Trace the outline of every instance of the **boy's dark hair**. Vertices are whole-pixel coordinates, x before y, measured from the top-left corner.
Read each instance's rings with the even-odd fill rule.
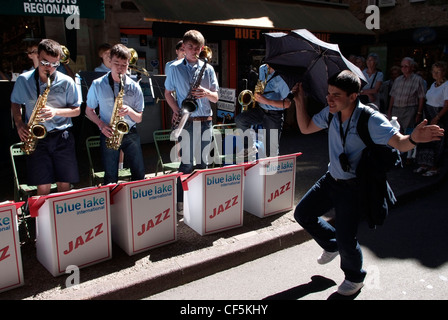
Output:
[[[190,41],[201,46],[202,46],[205,44],[205,40],[203,36],[199,31],[195,30],[190,30],[186,32],[183,37],[183,43]]]
[[[41,51],[44,51],[49,55],[53,57],[62,57],[63,55],[62,49],[60,44],[57,42],[51,39],[44,39],[39,43],[38,48],[38,53],[39,55]]]
[[[100,58],[104,52],[111,49],[112,47],[112,45],[108,43],[105,43],[101,44],[98,48],[98,54]]]
[[[120,59],[125,59],[129,61],[131,57],[131,55],[130,51],[127,47],[122,44],[116,44],[111,48],[110,55],[111,60],[113,56],[115,56]]]
[[[179,50],[181,47],[183,43],[183,41],[181,40],[176,44],[176,48],[175,46],[176,50]]]
[[[349,95],[353,93],[359,93],[361,88],[361,81],[357,75],[352,72],[348,70],[344,70],[339,73],[329,78],[328,83],[328,85],[331,85],[336,87],[344,91]]]

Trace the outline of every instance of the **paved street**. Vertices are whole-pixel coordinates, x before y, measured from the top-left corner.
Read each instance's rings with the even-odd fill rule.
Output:
[[[446,246],[448,242],[446,204],[446,195],[448,191],[448,183],[445,181],[436,192],[419,197],[414,200],[393,209],[385,225],[374,231],[362,223],[359,234],[364,254],[364,267],[368,273],[364,287],[359,294],[349,298],[359,300],[445,300],[448,296],[448,251]],[[272,254],[242,265],[167,291],[149,297],[150,300],[250,300],[273,299],[292,300],[290,299],[313,300],[340,299],[344,297],[333,293],[344,278],[339,266],[339,257],[327,265],[321,266],[315,262],[322,250],[311,240],[304,243]]]

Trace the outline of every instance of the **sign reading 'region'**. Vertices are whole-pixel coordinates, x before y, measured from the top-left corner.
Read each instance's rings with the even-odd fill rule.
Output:
[[[9,15],[24,15],[47,16],[63,16],[78,15],[82,18],[104,19],[105,13],[104,0],[2,0],[2,14]]]

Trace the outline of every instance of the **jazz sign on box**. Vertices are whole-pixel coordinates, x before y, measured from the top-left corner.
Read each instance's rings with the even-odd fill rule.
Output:
[[[0,282],[0,292],[2,292],[23,285],[23,274],[20,247],[17,229],[16,208],[14,204],[7,202],[9,203],[0,204]]]
[[[109,187],[103,186],[66,192],[31,198],[30,210],[37,216],[37,235],[36,239],[37,259],[55,276],[64,273],[67,266],[74,265],[82,267],[97,263],[111,258],[110,208]]]

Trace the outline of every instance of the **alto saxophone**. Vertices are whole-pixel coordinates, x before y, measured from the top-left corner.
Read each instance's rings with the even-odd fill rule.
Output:
[[[267,82],[267,73],[266,73],[264,81],[258,80],[256,86],[255,84],[254,93],[251,91],[247,89],[241,91],[238,97],[238,100],[242,107],[242,112],[246,112],[248,109],[250,104],[252,109],[253,108],[255,107],[255,93],[257,93],[261,95],[263,95]]]
[[[119,110],[122,108],[123,104],[124,88],[123,79],[121,74],[119,74],[121,88],[115,100],[114,106],[111,119],[109,124],[113,131],[111,136],[106,139],[106,147],[110,149],[118,150],[120,147],[122,142],[123,136],[129,132],[129,126],[125,121],[123,116],[119,116]]]
[[[47,87],[43,93],[39,96],[36,102],[32,113],[28,122],[29,134],[23,145],[21,146],[21,150],[28,155],[32,154],[35,150],[39,139],[43,139],[47,134],[46,127],[42,123],[44,120],[40,118],[40,112],[45,106],[47,102],[48,95],[50,91],[51,83],[50,74],[47,74]]]
[[[212,52],[210,48],[205,45],[197,58],[204,61],[204,64],[201,69],[198,75],[195,76],[194,81],[186,98],[182,102],[182,106],[180,112],[177,117],[173,125],[173,130],[172,135],[175,141],[177,140],[181,133],[191,113],[195,111],[198,107],[197,100],[192,96],[192,91],[200,86],[205,69],[206,69],[207,63],[212,57]]]

